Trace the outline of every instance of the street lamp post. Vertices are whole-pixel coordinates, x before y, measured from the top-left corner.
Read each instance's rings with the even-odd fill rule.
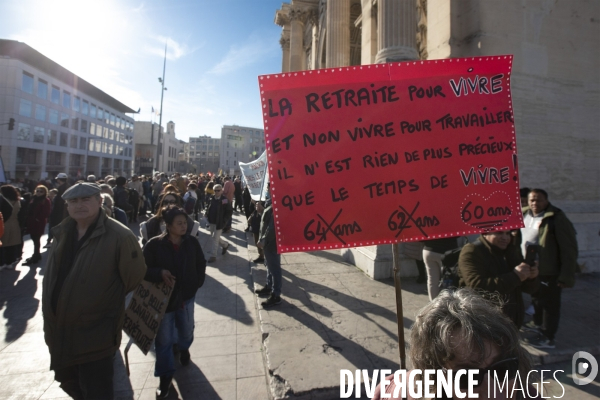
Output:
[[[167,43],[165,43],[165,52],[163,68],[163,74],[162,78],[158,78],[159,83],[161,83],[161,101],[160,105],[159,124],[158,136],[157,149],[156,166],[156,170],[159,171],[159,165],[161,146],[162,120],[163,106],[163,102],[164,92],[168,89],[164,87],[165,81],[166,60],[167,50]]]

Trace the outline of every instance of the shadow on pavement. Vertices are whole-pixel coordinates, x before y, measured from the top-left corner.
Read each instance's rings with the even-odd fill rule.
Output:
[[[8,343],[15,341],[23,335],[27,329],[28,321],[35,316],[38,310],[40,301],[34,297],[37,291],[38,285],[38,281],[36,277],[37,268],[31,268],[21,280],[17,280],[21,274],[19,270],[5,270],[0,272],[0,310],[4,308],[3,316],[6,320],[6,328],[5,341]]]

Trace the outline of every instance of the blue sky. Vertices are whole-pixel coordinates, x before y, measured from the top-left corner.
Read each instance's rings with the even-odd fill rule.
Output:
[[[134,109],[141,108],[141,114],[134,116],[136,120],[158,120],[158,116],[151,116],[151,108],[159,109],[161,89],[157,78],[162,74],[165,41],[168,45],[163,114],[163,126],[170,120],[175,121],[177,138],[187,140],[191,136],[207,135],[219,138],[222,125],[234,124],[262,128],[260,101],[257,82],[257,75],[281,72],[280,27],[274,24],[275,11],[282,6],[282,0],[164,0],[137,1],[131,0],[5,0],[0,2],[0,38],[22,41]]]

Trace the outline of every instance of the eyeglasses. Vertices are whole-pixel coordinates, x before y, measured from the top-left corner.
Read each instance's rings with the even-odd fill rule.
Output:
[[[500,379],[504,380],[505,375],[508,380],[515,378],[519,367],[519,362],[517,358],[509,358],[493,364],[486,368],[467,368],[478,371],[473,375],[473,379],[478,382],[474,387],[478,387],[484,383],[483,380],[484,376],[489,373],[494,373]],[[460,377],[459,385],[462,390],[465,390],[469,388],[469,378],[468,373]],[[443,367],[444,372],[448,370]]]

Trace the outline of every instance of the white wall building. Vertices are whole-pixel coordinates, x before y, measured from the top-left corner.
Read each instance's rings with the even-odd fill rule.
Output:
[[[105,176],[109,174],[128,176],[132,174],[133,143],[133,119],[125,114],[135,112],[116,99],[79,77],[24,43],[10,40],[0,40],[0,150],[7,179],[23,178],[38,179],[46,177],[52,178],[62,171],[73,177],[90,175]],[[14,130],[9,131],[7,123],[11,117],[15,119]]]

